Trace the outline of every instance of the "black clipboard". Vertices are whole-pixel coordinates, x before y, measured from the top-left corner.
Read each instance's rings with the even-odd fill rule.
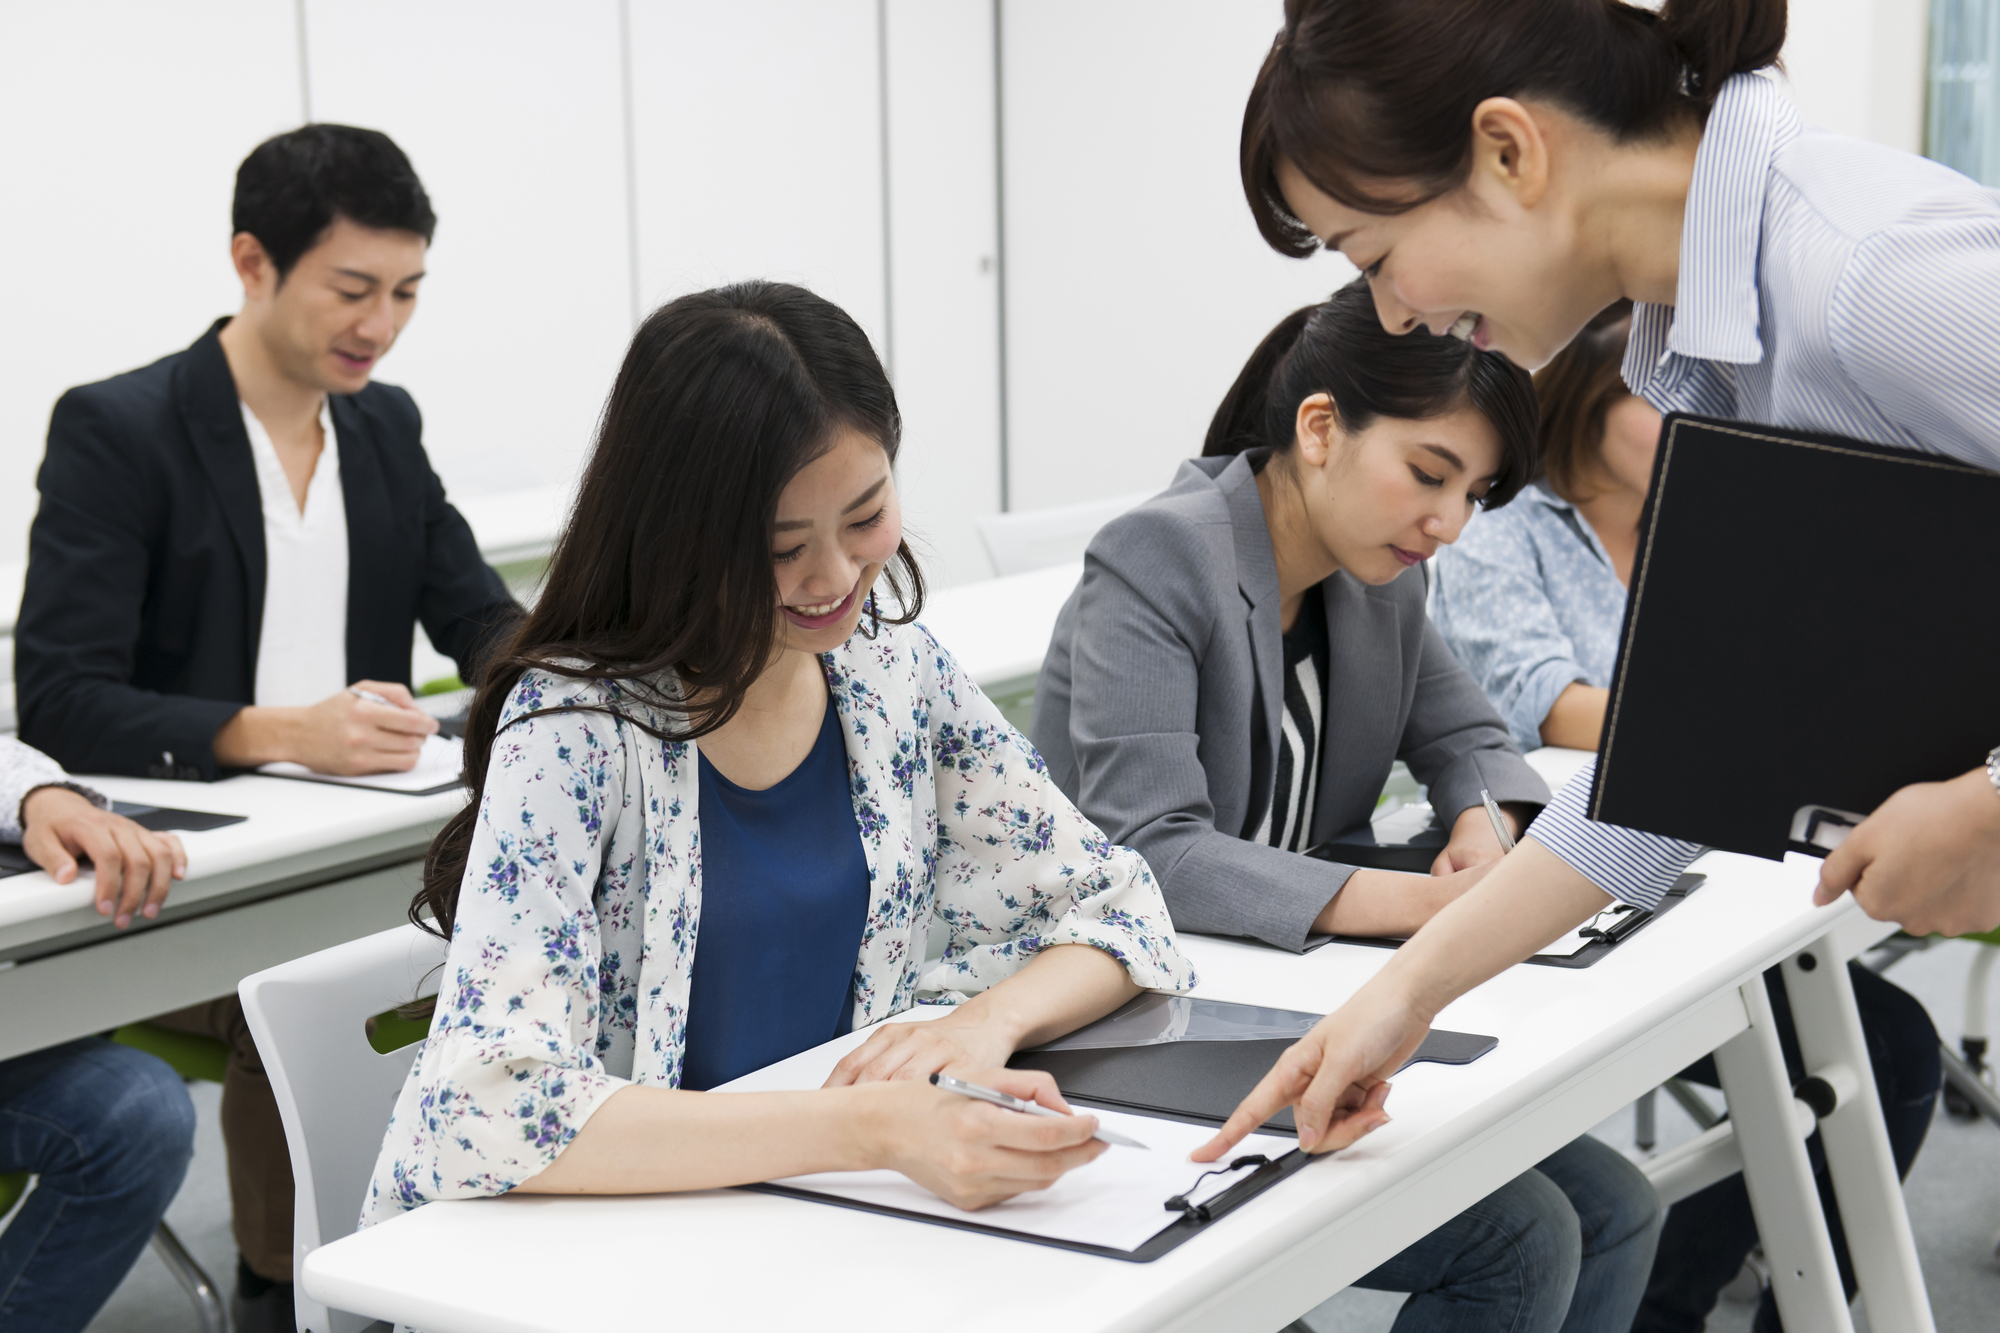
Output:
[[[1937,455],[1822,435],[1674,414],[1663,422],[1588,812],[1596,820],[1774,860],[1790,849],[1824,856],[1852,825],[1905,784],[1955,776],[1979,766],[2000,734],[2000,616],[1991,615],[1991,589],[2000,585],[1999,474]],[[1731,782],[1715,782],[1715,757],[1731,755]]]
[[[1184,1210],[1169,1209],[1167,1200],[1162,1201],[1163,1227],[1137,1248],[1130,1250],[1020,1231],[975,1220],[976,1213],[959,1218],[923,1213],[774,1184],[749,1184],[742,1189],[869,1212],[1135,1263],[1148,1263],[1167,1253],[1271,1187],[1309,1165],[1314,1159],[1296,1148],[1273,1161],[1261,1158],[1242,1167],[1248,1174],[1203,1203]],[[1190,1183],[1207,1169],[1202,1164],[1188,1163]]]
[[[1610,954],[1621,944],[1658,918],[1676,907],[1705,882],[1705,873],[1683,873],[1665,893],[1658,908],[1651,912],[1622,903],[1614,903],[1599,915],[1600,936],[1569,956],[1534,955],[1522,961],[1534,965],[1573,969],[1588,968]],[[1395,949],[1407,942],[1406,938],[1329,935],[1309,936],[1303,951],[1309,952],[1332,942]]]

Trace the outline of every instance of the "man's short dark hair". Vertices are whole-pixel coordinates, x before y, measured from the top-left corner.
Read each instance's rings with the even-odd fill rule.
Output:
[[[233,232],[256,236],[282,279],[340,216],[369,228],[409,231],[430,242],[437,222],[427,194],[404,152],[387,136],[378,131],[334,124],[309,124],[266,140],[251,152],[238,169],[232,211]]]

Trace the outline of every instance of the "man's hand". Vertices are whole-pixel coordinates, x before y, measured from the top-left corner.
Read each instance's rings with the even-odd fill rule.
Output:
[[[1955,935],[1991,930],[2000,925],[2000,799],[1983,767],[1946,782],[1913,784],[1894,793],[1825,860],[1814,901],[1823,906],[1850,891],[1870,918],[1895,922],[1911,933]]]
[[[113,917],[116,928],[125,929],[136,911],[149,919],[156,917],[173,880],[186,877],[186,854],[177,836],[148,831],[127,818],[99,809],[80,794],[62,787],[43,787],[30,792],[22,802],[23,850],[60,885],[73,882],[78,874],[78,857],[86,857],[94,864],[98,914]]]
[[[309,707],[284,708],[248,707],[238,713],[215,734],[213,748],[218,762],[227,767],[252,767],[276,761],[293,761],[321,773],[348,776],[409,770],[416,765],[424,740],[438,730],[439,723],[416,706],[408,689],[400,684],[365,680]],[[384,705],[361,697],[354,691],[365,691],[389,701]]]
[[[1434,861],[1430,871],[1434,875],[1446,875],[1498,860],[1505,853],[1483,806],[1465,808],[1453,822],[1451,836],[1446,847]],[[1519,840],[1522,826],[1521,820],[1513,812],[1502,808],[1502,819],[1507,823],[1510,835]]]

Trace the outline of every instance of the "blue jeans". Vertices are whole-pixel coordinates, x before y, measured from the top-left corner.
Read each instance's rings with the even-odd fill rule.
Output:
[[[40,1179],[0,1236],[0,1327],[11,1333],[71,1333],[85,1328],[134,1263],[182,1182],[193,1150],[194,1108],[181,1079],[157,1057],[92,1037],[0,1062],[0,1174],[34,1172]]]
[[[1621,1153],[1586,1135],[1470,1207],[1354,1284],[1365,1288],[1412,1293],[1399,1312],[1392,1333],[1558,1333],[1621,1333],[1629,1326],[1642,1298],[1663,1215],[1651,1183]]]

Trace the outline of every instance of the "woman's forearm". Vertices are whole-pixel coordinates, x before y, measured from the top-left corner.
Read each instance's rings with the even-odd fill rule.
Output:
[[[1390,988],[1428,1021],[1454,999],[1507,968],[1526,959],[1612,902],[1604,891],[1532,837],[1532,832],[1476,885],[1438,913],[1403,946],[1369,985]]]
[[[1568,685],[1551,706],[1539,729],[1540,737],[1545,745],[1587,750],[1597,750],[1608,707],[1609,691],[1577,681]]]
[[[730,1094],[694,1092],[630,1085],[607,1097],[550,1166],[516,1187],[516,1193],[615,1194],[673,1192],[729,1186],[818,1171],[868,1169],[877,1163],[869,1131],[884,1085],[810,1091]]]
[[[1054,1039],[1114,1010],[1140,992],[1121,963],[1103,950],[1087,945],[1062,945],[1045,949],[1017,973],[959,1006],[952,1017],[956,1021],[992,1026],[1006,1038],[1010,1052]]]

